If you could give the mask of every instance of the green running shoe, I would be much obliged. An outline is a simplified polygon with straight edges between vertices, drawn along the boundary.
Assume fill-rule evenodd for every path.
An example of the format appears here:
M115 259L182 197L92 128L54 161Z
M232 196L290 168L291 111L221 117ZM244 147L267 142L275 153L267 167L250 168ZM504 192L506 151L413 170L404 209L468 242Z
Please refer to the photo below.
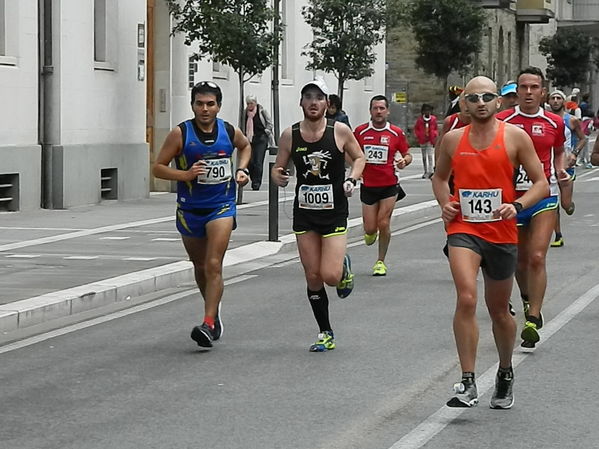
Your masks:
M318 334L317 340L314 344L310 346L309 351L312 352L324 352L328 350L333 350L336 346L334 338L334 335L332 331L325 331Z
M373 276L385 276L387 273L387 268L383 261L379 260L378 260L373 267Z
M369 234L365 233L364 236L364 241L367 246L369 246L375 243L377 239L378 235L377 231L373 234Z
M337 295L341 298L345 298L350 295L354 287L354 276L351 270L351 261L350 256L346 254L344 258L343 265L343 274L342 278L336 287Z

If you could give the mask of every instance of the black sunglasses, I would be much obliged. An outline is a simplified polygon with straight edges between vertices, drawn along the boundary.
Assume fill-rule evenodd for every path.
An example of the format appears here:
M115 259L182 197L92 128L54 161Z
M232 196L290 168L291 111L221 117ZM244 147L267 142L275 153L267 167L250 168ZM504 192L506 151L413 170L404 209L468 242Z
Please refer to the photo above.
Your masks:
M486 92L488 93L474 93L466 95L465 94L465 98L468 102L473 103L478 103L481 98L485 104L486 103L493 101L498 95L494 93L490 93Z

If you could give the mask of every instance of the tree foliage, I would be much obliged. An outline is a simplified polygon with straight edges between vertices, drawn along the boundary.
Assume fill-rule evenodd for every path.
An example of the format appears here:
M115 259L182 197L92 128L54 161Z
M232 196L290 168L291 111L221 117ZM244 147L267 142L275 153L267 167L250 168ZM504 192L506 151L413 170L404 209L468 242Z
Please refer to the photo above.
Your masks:
M167 0L170 11L174 19L173 33L184 33L186 46L196 42L199 50L195 55L197 59L208 58L228 65L239 75L240 91L240 111L243 111L243 84L254 76L261 73L273 64L273 49L280 44L281 36L281 29L272 29L272 21L274 13L267 0Z
M374 46L382 42L385 37L386 9L386 0L309 0L309 4L302 9L302 15L313 31L313 41L306 46L302 54L310 58L306 69L315 70L321 70L328 73L333 73L338 79L338 94L342 99L345 80L359 80L374 74L373 64L376 60Z
M410 23L417 43L417 51L416 64L427 73L432 74L446 81L449 74L454 71L464 74L471 68L476 54L480 52L483 30L486 19L482 8L469 0L413 0L409 10Z
M561 88L578 84L586 81L587 74L591 67L591 56L593 49L593 44L590 36L580 31L573 28L558 28L556 33L552 36L541 39L539 46L539 50L546 58L548 63L547 74L548 79L552 80L555 85Z

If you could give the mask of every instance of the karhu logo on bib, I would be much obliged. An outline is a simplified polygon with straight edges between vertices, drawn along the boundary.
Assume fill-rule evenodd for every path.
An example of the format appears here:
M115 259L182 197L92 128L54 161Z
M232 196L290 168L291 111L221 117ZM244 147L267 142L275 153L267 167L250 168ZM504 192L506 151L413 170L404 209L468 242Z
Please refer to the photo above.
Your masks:
M492 198L497 197L501 194L500 193L499 191L463 191L461 195L465 198L473 197L471 198Z

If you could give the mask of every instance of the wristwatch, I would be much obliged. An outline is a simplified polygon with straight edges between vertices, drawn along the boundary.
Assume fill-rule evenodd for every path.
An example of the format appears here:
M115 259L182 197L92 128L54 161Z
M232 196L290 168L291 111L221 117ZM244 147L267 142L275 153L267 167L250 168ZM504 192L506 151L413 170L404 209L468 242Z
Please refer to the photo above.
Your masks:
M241 171L245 173L245 174L249 176L250 173L248 169L246 168L239 168L235 171L237 172Z
M517 202L512 202L511 204L513 205L516 210L516 213L520 213L522 211L523 207L521 203Z
M356 179L352 178L353 177L348 177L345 181L345 182L350 181L355 187L357 183Z

